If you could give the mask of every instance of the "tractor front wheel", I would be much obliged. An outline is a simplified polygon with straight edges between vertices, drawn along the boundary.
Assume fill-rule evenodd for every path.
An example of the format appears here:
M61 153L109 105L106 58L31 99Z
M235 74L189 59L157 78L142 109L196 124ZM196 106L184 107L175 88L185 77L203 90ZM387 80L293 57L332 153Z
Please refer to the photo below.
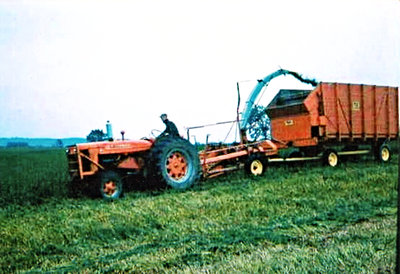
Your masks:
M102 197L107 200L112 200L117 199L122 196L123 184L121 176L117 172L113 171L105 171L100 174L100 183L99 190L101 197Z

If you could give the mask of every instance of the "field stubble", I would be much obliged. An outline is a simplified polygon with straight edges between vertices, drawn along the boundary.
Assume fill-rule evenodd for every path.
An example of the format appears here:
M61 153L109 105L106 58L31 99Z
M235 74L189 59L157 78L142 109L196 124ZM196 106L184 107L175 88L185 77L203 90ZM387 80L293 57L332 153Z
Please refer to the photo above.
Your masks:
M185 192L177 192L173 190L128 192L124 198L113 202L107 202L86 197L68 198L66 161L62 150L0 150L0 216L2 224L0 230L0 272L45 271L75 272L79 271L198 272L202 271L219 272L373 272L394 271L395 258L397 157L385 166L368 159L357 162L346 162L336 169L330 169L314 163L309 163L290 167L283 165L271 167L263 177L249 178L238 172L204 182Z

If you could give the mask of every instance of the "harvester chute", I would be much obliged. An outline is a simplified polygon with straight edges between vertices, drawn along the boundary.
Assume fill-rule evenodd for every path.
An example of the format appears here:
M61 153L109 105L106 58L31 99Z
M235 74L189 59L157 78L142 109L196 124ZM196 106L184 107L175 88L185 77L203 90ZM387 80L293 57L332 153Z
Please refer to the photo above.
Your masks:
M303 83L310 84L315 87L318 83L316 80L303 78L301 75L295 72L283 69L280 69L270 74L264 78L259 80L257 84L251 92L247 101L241 118L240 127L242 134L247 130L252 111L254 107L256 100L260 94L264 87L268 85L271 80L282 75L291 75Z

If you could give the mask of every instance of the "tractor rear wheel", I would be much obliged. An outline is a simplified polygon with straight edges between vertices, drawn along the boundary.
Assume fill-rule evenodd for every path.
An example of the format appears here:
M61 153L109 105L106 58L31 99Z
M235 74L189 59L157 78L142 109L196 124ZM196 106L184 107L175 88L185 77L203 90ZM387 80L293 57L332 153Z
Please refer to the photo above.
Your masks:
M149 168L149 179L162 187L168 186L173 188L182 190L190 187L200 178L200 163L198 153L195 147L188 141L181 138L166 137L157 140L152 149L150 156L148 170Z
M245 169L246 173L254 176L258 176L262 175L265 172L266 168L266 160L264 157L257 155L252 155L246 160L245 165Z
M114 171L105 171L100 174L100 180L99 190L101 197L102 197L107 200L112 200L117 199L122 196L123 186L121 175Z

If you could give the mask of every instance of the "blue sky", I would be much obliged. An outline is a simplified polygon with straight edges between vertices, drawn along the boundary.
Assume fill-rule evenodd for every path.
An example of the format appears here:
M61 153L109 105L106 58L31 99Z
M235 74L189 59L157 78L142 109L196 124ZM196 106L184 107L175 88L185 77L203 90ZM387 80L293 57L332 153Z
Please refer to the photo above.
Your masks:
M125 129L127 138L134 139L149 135L151 130L165 128L158 116L165 111L183 133L184 127L236 119L236 82L241 81L242 98L246 98L257 80L280 68L292 70L321 81L400 86L400 1L391 0L369 1L210 1L157 0L139 1L54 1L0 1L0 137L84 137L94 128L104 129L107 119L113 123L114 135ZM283 77L270 87L263 98L263 104L267 103L280 88L299 87L295 81Z

